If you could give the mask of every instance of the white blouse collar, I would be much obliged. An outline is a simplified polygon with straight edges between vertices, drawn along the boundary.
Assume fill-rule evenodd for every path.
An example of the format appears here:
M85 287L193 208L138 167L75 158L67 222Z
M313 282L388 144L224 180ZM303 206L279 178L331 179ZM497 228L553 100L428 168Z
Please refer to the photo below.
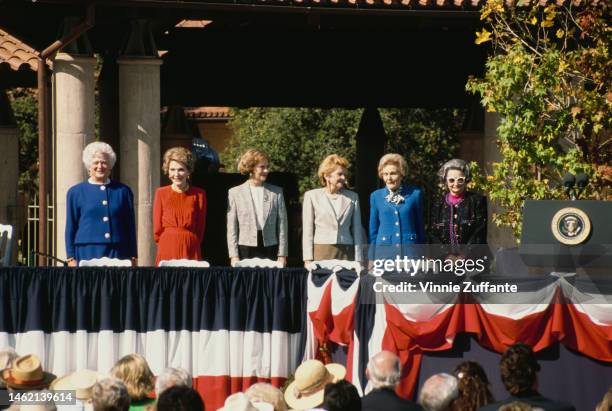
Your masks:
M92 181L91 177L90 179L89 177L88 182L91 184L98 185L102 185L109 184L110 182L110 177L109 179L108 177L104 183L100 183Z

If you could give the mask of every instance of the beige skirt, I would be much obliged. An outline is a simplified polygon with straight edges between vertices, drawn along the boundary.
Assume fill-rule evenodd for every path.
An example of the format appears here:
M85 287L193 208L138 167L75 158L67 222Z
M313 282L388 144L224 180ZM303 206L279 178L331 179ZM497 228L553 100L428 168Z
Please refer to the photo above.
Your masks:
M313 256L315 261L335 259L342 260L354 261L355 252L355 248L353 245L339 244L314 244L313 251Z

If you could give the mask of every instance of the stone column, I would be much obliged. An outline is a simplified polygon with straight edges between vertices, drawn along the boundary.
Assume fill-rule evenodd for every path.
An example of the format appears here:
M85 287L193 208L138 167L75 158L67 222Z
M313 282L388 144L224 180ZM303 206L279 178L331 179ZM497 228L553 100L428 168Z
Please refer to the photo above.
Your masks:
M82 161L82 152L85 146L95 140L94 90L94 71L96 62L95 58L87 56L75 56L65 53L59 53L55 59L54 66L55 151L56 179L56 208L55 212L57 257L63 259L67 257L64 238L66 219L66 195L69 188L87 178L87 174Z
M117 59L117 53L109 52L104 54L102 67L98 79L99 122L99 136L100 140L111 145L118 154L120 150L119 123L119 85ZM115 164L113 171L113 177L118 179L120 175L120 166L119 161Z
M129 186L134 192L136 216L139 265L146 266L154 265L156 249L153 238L152 215L153 198L160 181L160 70L161 60L153 57L122 57L118 59L119 69L119 83L120 151L121 181Z
M9 101L4 90L0 88L0 145L4 154L0 158L0 193L0 224L7 224L13 226L12 243L12 251L11 264L14 264L17 251L17 241L21 229L20 208L18 204L19 154L19 143L20 131L15 123Z
M484 168L487 173L492 173L492 163L500 161L501 155L497 143L498 138L496 132L500 122L499 115L496 113L485 112L483 147L483 156ZM489 221L487 229L487 240L490 247L494 251L501 247L507 248L516 246L516 242L514 238L513 231L509 228L501 228L494 224L491 218L492 214L500 212L501 208L489 200Z

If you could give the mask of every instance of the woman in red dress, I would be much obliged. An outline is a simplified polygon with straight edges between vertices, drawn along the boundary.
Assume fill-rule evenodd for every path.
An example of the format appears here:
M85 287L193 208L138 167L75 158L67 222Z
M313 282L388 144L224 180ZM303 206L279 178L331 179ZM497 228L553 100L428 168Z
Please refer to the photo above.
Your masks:
M182 259L201 260L201 244L203 240L206 216L206 194L204 190L190 185L189 179L194 167L194 158L190 151L182 147L175 147L165 151L162 169L173 184L158 188L155 195L153 214L154 218L154 238L157 244L156 266L163 260Z

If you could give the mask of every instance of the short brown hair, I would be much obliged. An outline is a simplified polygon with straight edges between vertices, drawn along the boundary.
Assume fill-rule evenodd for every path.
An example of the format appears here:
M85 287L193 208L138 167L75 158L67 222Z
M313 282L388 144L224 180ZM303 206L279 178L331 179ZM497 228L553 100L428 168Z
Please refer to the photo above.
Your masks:
M238 171L243 174L247 174L251 173L257 164L263 161L269 162L268 156L262 151L255 149L249 149L241 156L238 162Z
M190 150L183 147L174 147L169 149L164 153L162 169L165 175L168 175L169 171L169 166L171 161L175 161L179 163L185 167L189 172L189 173L193 173L195 165L194 157Z
M125 385L132 401L137 401L146 398L148 394L154 391L154 376L149 367L144 357L138 354L128 354L115 363L110 373L114 377L120 379Z
M331 174L338 166L343 167L346 171L349 167L349 163L347 159L341 156L335 154L331 154L324 159L321 163L319 167L317 172L320 182L322 186L326 186L325 176Z
M507 391L513 395L519 394L532 389L534 383L540 368L532 349L529 345L522 343L516 343L509 347L502 356L500 362L501 379Z
M390 153L385 155L379 160L378 171L378 175L382 180L382 172L385 166L390 165L394 165L398 168L400 173L402 177L405 177L407 173L407 163L403 156L396 153Z

